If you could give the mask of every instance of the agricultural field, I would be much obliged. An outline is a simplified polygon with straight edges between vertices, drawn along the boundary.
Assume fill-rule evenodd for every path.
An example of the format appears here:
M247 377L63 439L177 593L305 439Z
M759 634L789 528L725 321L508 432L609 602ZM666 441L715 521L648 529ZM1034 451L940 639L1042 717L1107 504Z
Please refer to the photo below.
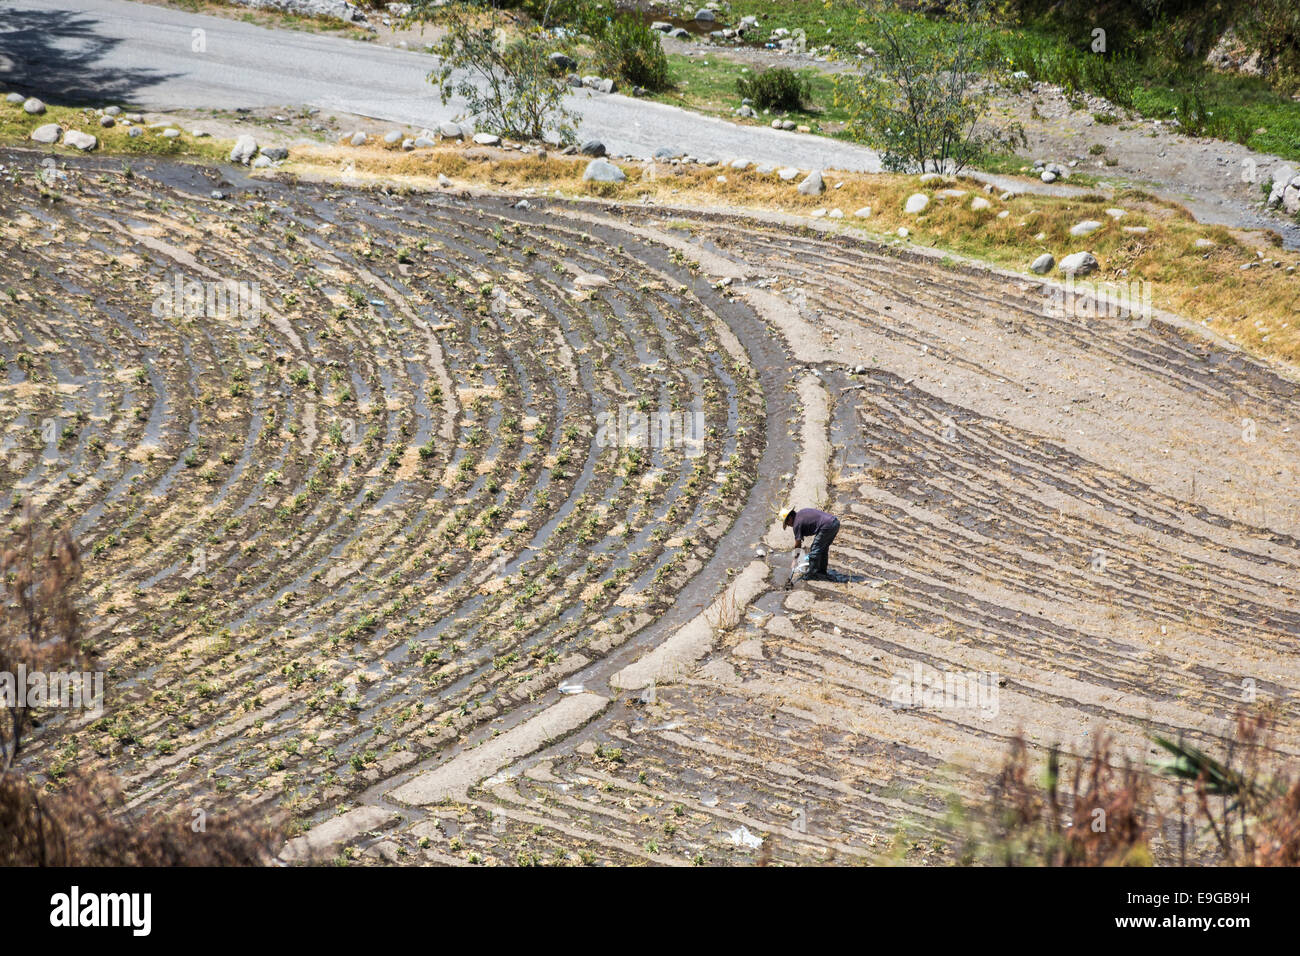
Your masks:
M1136 761L1153 755L1152 733L1215 748L1244 702L1271 706L1280 758L1300 751L1300 666L1290 645L1300 630L1300 387L1289 364L1257 358L1169 314L1150 321L1050 307L1053 284L779 216L416 185L346 185L151 158L67 157L44 168L33 150L0 149L0 342L3 505L31 503L44 523L71 528L84 553L86 636L109 683L103 715L52 719L23 756L33 766L101 765L119 777L129 811L245 806L285 817L284 862L510 865L954 862L950 802L983 794L1014 737L1083 754L1102 733ZM779 517L784 504L821 506L842 517L829 580L788 582L792 542ZM979 675L979 694L952 707L899 704L900 683L934 674ZM1151 843L1157 861L1174 861L1173 815ZM1178 799L1170 781L1156 795L1166 809Z

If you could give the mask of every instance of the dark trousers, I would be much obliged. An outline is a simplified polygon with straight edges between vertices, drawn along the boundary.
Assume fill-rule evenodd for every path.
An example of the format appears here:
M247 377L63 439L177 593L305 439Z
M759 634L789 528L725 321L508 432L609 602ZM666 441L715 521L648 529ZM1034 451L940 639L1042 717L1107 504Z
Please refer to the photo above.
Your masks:
M838 533L840 523L838 519L834 519L833 523L828 527L816 533L809 550L809 574L827 574L828 566L829 548Z

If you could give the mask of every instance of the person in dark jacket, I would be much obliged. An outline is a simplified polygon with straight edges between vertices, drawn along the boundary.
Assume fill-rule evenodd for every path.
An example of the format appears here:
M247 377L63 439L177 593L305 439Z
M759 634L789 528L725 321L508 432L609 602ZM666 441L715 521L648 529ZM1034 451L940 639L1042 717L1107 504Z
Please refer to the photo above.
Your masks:
M805 537L812 539L808 554L809 560L809 569L806 578L823 578L827 576L828 568L829 549L839 530L840 522L838 518L824 511L814 508L796 509L792 507L785 512L783 526L793 530L796 546L802 548Z

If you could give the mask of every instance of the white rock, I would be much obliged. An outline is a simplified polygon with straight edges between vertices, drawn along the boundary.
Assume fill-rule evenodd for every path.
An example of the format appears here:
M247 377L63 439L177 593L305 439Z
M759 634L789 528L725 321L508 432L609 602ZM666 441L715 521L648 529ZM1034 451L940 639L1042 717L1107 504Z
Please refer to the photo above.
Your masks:
M171 139L175 139L181 137L181 131L174 128L166 128L161 134L164 138Z
M779 169L777 175L784 181L791 181L799 175L800 171L799 169L791 167Z
M360 146L364 145L367 139L366 134L361 131L356 131L350 139L351 146Z
M1031 271L1037 274L1045 274L1049 272L1055 264L1055 257L1049 253L1044 253L1033 261L1030 266Z
M870 206L864 206L855 211L854 216L860 218L868 218L872 215L872 210Z
M843 218L844 213L841 209L837 208L831 210L828 214L828 218L834 219L838 219Z
M1094 220L1083 220L1072 227L1069 231L1070 235L1076 237L1085 236L1090 234L1101 228L1102 224L1098 221Z
M238 137L229 155L229 162L247 165L258 150L258 145L251 135L245 134Z
M479 133L474 135L473 142L478 145L485 146L496 146L500 144L500 138L495 135L487 133Z
M930 201L928 196L923 193L914 193L905 201L904 212L908 214L915 215L925 210L928 206Z
M22 108L27 114L37 115L43 114L46 110L45 104L39 99L35 97L31 97L23 101Z
M989 200L982 196L976 196L971 200L970 208L974 211L979 211L991 208L991 204Z
M1105 211L1107 215L1116 220L1123 218L1126 214L1126 210L1115 208L1107 208Z
M43 144L54 144L58 142L61 134L61 129L59 125L55 123L38 126L30 135L30 139L35 142Z
M797 188L799 193L806 195L819 195L824 191L825 187L820 170L814 170L801 182Z
M83 151L90 151L95 149L97 145L97 138L93 135L70 129L64 135L63 139L64 145L70 146Z
M583 180L588 181L612 183L619 183L626 180L626 176L620 168L604 158L597 158L588 163L583 175Z

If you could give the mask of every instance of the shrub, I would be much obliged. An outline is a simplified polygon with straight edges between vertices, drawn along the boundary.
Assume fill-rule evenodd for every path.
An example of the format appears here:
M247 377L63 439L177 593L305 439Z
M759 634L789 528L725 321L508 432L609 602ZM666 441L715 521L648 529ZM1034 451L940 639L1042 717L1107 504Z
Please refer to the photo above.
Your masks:
M740 95L751 100L756 108L783 111L802 110L811 100L811 81L788 68L779 67L740 78L737 82L737 88Z
M602 75L618 78L630 84L654 91L664 90L671 86L666 56L663 52L659 33L633 17L621 16L608 21L596 37L594 48L597 69Z
M568 87L551 75L549 56L558 46L544 31L536 30L511 39L507 33L505 17L498 9L466 1L437 8L446 33L435 50L441 63L430 75L445 105L454 94L465 98L469 112L487 130L517 139L538 140L553 136L564 142L571 142L575 134L575 117L562 106ZM431 9L427 4L417 4L414 11L416 18L428 17Z

